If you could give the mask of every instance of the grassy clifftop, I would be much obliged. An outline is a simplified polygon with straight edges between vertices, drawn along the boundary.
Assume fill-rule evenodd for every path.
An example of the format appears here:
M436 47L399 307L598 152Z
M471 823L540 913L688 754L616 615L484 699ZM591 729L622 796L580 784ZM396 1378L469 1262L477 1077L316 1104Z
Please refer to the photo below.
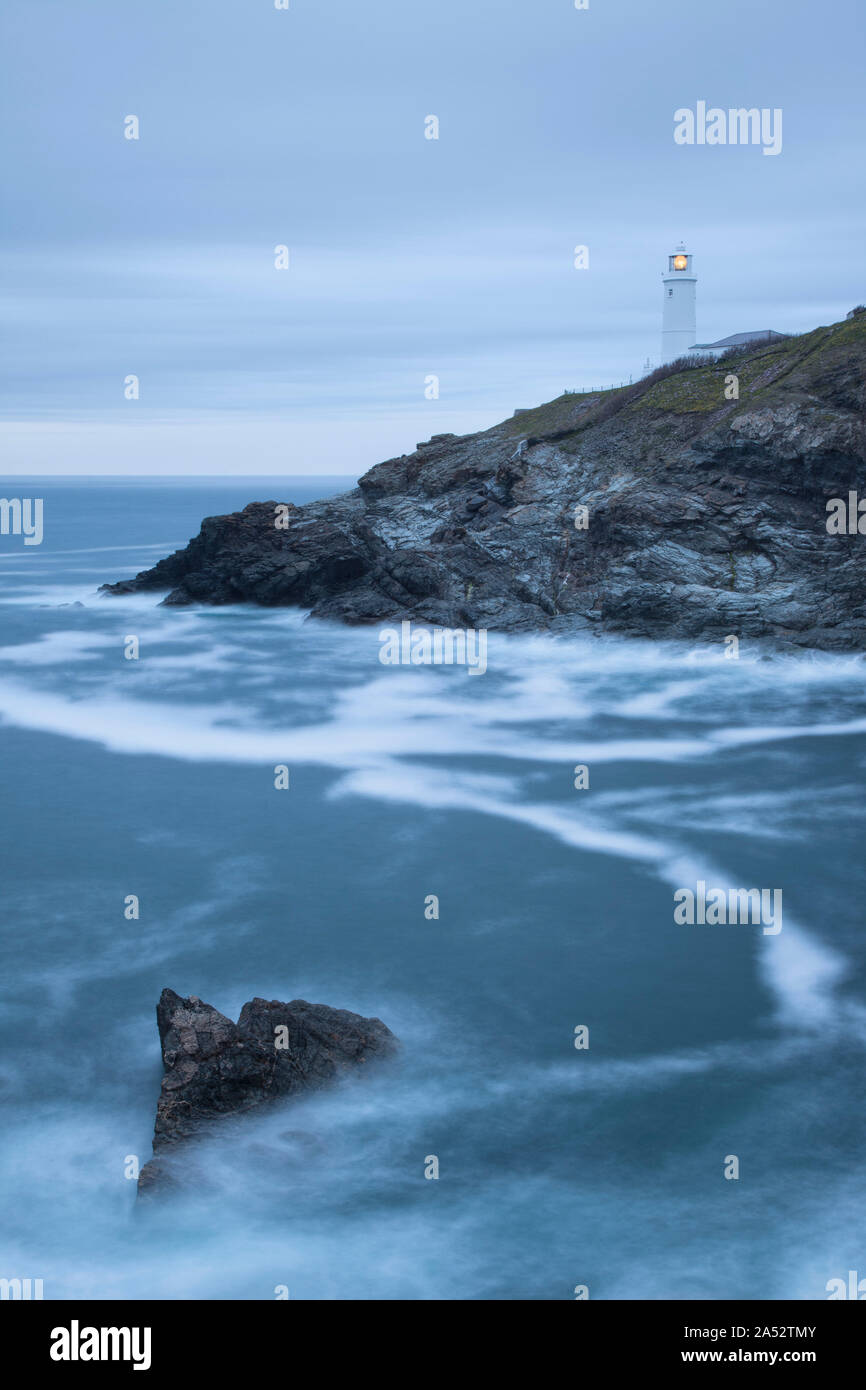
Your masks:
M844 388L854 363L861 383L866 382L866 310L851 318L787 339L733 350L715 362L697 358L694 364L675 366L673 370L650 373L646 378L622 388L578 395L568 393L534 409L522 412L498 428L513 436L565 439L618 414L634 417L644 413L681 415L708 414L723 409L730 415L793 397L827 399L854 409L863 407L862 387L858 399ZM738 378L739 399L733 402L725 399L725 378L733 372Z

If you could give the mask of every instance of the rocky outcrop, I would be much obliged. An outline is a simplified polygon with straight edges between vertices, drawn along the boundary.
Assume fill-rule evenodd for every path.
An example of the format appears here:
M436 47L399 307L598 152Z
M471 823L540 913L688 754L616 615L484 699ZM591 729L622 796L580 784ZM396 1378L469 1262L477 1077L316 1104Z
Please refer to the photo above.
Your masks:
M717 640L728 634L840 650L866 647L866 536L827 533L827 502L855 490L866 499L866 313L799 337L745 349L726 359L651 376L620 391L566 396L472 436L436 435L405 456L376 465L345 495L298 507L271 501L250 503L241 513L207 519L191 544L130 581L104 586L110 594L169 589L165 604L248 602L306 607L312 616L356 624L398 621L511 631L608 631L637 636Z
M220 1119L267 1103L323 1087L371 1061L394 1053L398 1045L394 1036L381 1020L299 1000L286 1003L255 998L244 1006L236 1024L196 997L183 998L164 988L157 1007L157 1019L165 1071L158 1103L153 1142L154 1156L141 1170L138 1182L139 1196L181 1180L184 1166L175 1161L176 1150L188 1140L207 1134Z

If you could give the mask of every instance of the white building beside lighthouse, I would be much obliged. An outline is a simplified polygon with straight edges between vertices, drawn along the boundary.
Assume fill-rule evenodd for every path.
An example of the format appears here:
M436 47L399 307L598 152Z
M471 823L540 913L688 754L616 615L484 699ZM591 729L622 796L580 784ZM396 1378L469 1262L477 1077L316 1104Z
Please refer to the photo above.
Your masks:
M666 363L689 353L696 341L696 277L693 264L693 257L681 243L668 257L667 269L663 274L662 362Z
M696 277L692 255L682 243L668 257L667 269L663 274L662 364L691 354L718 357L730 349L756 343L782 340L786 336L769 329L734 334L711 343L696 342Z

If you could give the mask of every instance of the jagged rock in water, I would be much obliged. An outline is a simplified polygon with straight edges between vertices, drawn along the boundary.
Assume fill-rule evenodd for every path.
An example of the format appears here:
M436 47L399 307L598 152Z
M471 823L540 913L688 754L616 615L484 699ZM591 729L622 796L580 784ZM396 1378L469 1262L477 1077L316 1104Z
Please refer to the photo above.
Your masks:
M621 390L563 397L472 436L435 435L412 453L374 466L350 493L301 506L254 501L240 513L206 519L189 545L131 580L102 587L107 594L168 589L167 605L248 603L306 606L313 616L357 624L411 621L449 627L568 633L605 631L640 637L719 641L727 635L838 650L866 648L866 571L863 534L828 534L827 502L866 493L866 313L797 337L750 346L728 359L660 372ZM580 507L588 508L588 525L575 524Z
M381 1020L301 1000L286 1003L256 998L244 1005L237 1024L194 996L182 998L170 989L163 989L157 1008L157 1019L165 1071L158 1103L153 1142L154 1156L140 1171L138 1183L139 1196L174 1183L182 1169L171 1156L185 1142L209 1133L221 1117L234 1115L271 1101L321 1088L372 1060L394 1054L399 1043Z

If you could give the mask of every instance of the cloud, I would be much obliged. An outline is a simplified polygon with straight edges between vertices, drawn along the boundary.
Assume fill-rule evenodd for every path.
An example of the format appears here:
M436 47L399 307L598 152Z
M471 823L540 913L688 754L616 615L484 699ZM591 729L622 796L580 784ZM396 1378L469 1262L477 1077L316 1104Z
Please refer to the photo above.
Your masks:
M839 0L832 25L818 26L804 0L771 0L757 12L744 0L688 16L688 66L679 63L681 10L669 0L649 8L638 0L584 11L444 0L431 11L379 0L374 14L345 0L279 12L217 0L189 11L161 0L132 15L103 0L78 13L53 5L49 26L25 0L13 0L7 102L20 137L9 161L5 277L12 288L0 417L14 421L12 466L21 471L233 471L243 453L221 437L226 413L248 416L264 471L356 472L434 432L482 427L571 387L617 385L659 355L660 269L670 244L685 235L697 255L699 336L711 339L754 327L798 332L838 318L862 297L863 193L851 176L862 148L856 0ZM785 151L771 162L750 148L683 149L672 142L673 111L698 99L784 108ZM68 422L69 439L48 448L45 423ZM571 254L576 243L590 246L590 271L575 271ZM123 139L126 114L140 117L141 140ZM123 401L126 375L140 377L140 400ZM289 271L272 267L277 244L291 248ZM440 399L425 404L424 381L439 376ZM440 139L424 140L427 114L440 117Z

